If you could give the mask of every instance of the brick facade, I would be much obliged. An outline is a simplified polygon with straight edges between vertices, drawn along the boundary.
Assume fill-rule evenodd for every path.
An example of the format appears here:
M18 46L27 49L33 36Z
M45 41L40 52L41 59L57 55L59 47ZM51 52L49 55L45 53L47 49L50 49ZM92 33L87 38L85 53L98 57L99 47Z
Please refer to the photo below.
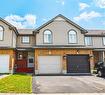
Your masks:
M92 50L87 50L79 49L81 50L73 49L35 49L35 70L38 70L38 56L43 56L50 55L48 56L55 55L56 56L57 55L61 56L62 60L61 58L62 66L62 72L63 70L66 71L67 69L66 58L63 57L67 55L65 54L89 54L89 56L92 56L93 54ZM93 69L94 65L94 58L92 57L90 57L89 62L90 60L90 65L91 71Z

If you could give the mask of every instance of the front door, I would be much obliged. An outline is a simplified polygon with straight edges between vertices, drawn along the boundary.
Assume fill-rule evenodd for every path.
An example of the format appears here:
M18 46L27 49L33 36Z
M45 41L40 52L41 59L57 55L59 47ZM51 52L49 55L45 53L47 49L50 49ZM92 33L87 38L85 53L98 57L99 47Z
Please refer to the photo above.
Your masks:
M17 57L16 68L16 72L26 72L27 66L27 61L28 53L26 52L17 52Z

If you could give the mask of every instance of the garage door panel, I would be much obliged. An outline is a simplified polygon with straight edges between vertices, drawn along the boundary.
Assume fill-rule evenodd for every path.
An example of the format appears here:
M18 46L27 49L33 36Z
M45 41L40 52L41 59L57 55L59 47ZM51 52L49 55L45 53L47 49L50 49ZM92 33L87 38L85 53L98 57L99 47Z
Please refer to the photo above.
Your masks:
M9 57L10 59L9 55L0 55L0 73L9 73Z
M40 66L40 69L45 69L46 68L46 69L49 69L49 67L52 67L51 69L54 69L54 70L58 68L58 69L61 69L58 66L49 65L49 66ZM53 67L52 66L53 66Z
M88 60L89 56L87 55L68 55L67 58L67 72L70 73L90 73L90 69L88 68L90 68Z
M40 56L38 57L38 61L39 67L38 65L39 70L39 74L51 74L60 73L61 71L61 57L59 56Z

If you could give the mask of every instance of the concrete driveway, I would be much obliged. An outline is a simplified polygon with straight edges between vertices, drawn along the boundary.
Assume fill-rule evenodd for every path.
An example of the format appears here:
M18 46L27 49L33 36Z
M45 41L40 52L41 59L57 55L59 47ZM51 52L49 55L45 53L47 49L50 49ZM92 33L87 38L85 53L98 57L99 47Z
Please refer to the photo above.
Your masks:
M33 79L33 93L105 93L105 79L103 78L101 78L93 76L34 76Z

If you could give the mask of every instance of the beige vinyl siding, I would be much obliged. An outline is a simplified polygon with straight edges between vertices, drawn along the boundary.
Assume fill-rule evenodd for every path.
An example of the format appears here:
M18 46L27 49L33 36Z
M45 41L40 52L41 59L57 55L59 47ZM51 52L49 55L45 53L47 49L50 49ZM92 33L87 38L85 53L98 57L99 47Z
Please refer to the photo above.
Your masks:
M13 34L13 47L16 48L16 39L17 37L14 31Z
M17 39L17 47L31 47L35 45L35 37L33 36L29 36L29 43L24 44L26 43L22 43L22 37L24 36L18 36Z
M54 21L45 27L40 30L38 34L36 34L36 45L44 45L42 44L47 45L49 44L44 44L43 41L43 30L44 32L47 28L48 29L52 31L53 39L51 44L49 45L84 45L84 34L81 34L81 31L77 28L67 22L63 20L56 20ZM75 30L77 33L77 43L75 44L69 44L68 41L68 31L72 29Z
M102 38L104 37L92 37L92 46L87 46L85 47L96 48L105 48L105 45L103 43L103 39Z
M13 30L10 30L8 25L4 24L1 20L0 22L0 25L4 27L3 38L2 42L1 40L0 43L0 47L13 47L12 44L12 34Z

